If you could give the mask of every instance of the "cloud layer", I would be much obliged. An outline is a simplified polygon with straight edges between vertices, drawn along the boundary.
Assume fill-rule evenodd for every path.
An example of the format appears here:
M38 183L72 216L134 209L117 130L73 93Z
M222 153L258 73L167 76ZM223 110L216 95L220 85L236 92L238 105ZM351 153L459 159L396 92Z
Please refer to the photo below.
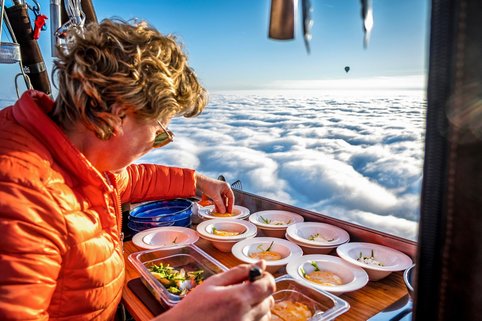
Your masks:
M229 93L213 94L206 110L198 117L190 119L174 119L170 125L176 136L175 143L149 153L139 161L195 168L202 173L215 177L222 173L230 183L240 178L244 190L296 206L308 209L411 239L416 239L423 160L425 102L422 91L388 92L377 93L327 94L308 95L301 93Z

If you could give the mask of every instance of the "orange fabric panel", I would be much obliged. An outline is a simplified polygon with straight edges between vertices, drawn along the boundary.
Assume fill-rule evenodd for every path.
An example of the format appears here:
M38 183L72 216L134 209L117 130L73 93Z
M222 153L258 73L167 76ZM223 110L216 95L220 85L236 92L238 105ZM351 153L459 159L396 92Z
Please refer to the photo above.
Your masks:
M122 202L136 202L160 199L191 197L195 195L195 191L194 170L183 168L179 168L150 164L142 164L138 165L135 164L128 166L125 172L118 176L118 184ZM119 187L123 184L124 188Z

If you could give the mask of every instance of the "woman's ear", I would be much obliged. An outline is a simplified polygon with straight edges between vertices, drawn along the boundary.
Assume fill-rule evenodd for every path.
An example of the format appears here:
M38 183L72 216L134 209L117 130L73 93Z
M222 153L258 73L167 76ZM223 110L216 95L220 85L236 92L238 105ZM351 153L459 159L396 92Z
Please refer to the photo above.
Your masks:
M128 109L124 104L116 103L115 102L112 106L112 108L111 113L119 118L122 123L122 120L126 117Z
M111 114L114 116L115 123L112 127L112 132L113 136L116 136L123 133L122 126L123 126L123 122L127 115L127 109L124 104L114 103L112 106Z

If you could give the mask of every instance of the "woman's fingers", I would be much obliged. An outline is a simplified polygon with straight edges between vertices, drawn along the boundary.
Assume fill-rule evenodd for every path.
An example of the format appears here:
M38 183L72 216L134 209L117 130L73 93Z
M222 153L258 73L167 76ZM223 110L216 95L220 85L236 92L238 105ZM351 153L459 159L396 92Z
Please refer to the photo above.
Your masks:
M267 272L263 272L260 278L253 282L248 282L249 272L252 266L247 264L242 264L227 271L210 277L204 283L213 286L231 286L230 289L231 290L238 295L250 305L256 305L269 296L275 291L275 282L273 276ZM256 265L265 268L265 262L260 260Z
M261 260L257 262L254 264L260 268L260 269L264 271L266 268L266 262L265 260Z
M217 186L214 190L214 195L211 197L215 205L217 212L222 213L232 213L233 208L235 199L234 194L231 188L228 183L220 181L216 181Z
M248 282L236 286L240 288L239 289L240 295L245 296L248 303L253 306L259 304L263 300L268 297L272 295L276 289L274 278L270 273L264 272L261 278L253 282Z
M235 201L234 193L230 187L228 184L227 189L224 193L224 196L227 200L227 205L226 212L231 213L233 212L234 201Z
M275 290L275 284L273 276L267 272L263 272L260 278L252 282L248 280L249 272L253 265L243 264L224 272L210 277L197 287L177 305L164 314L156 321L168 321L197 320L199 316L210 316L210 320L215 321L223 321L227 320L238 321L270 321L270 310L274 302L272 294ZM256 264L262 268L265 268L265 262L261 261ZM216 311L214 315L211 312Z
M203 282L210 285L221 286L226 286L236 284L242 282L247 279L249 271L250 266L246 264L242 264L235 267L225 272L213 275Z
M271 309L274 305L274 297L270 296L258 304L252 307L251 312L251 316L252 320L266 321L270 321L271 319Z
M203 175L196 172L195 176L196 182L196 188L199 193L203 193L206 195L214 202L216 210L221 213L232 213L233 208L235 201L234 194L229 184L226 182L214 179Z
M249 275L249 271L253 265L245 264L241 264L225 272L218 274L212 276L203 282L213 285L220 286L226 286L231 285L238 284L244 281L248 280ZM262 268L263 266L259 266L258 263L256 265ZM264 263L259 263L260 265Z

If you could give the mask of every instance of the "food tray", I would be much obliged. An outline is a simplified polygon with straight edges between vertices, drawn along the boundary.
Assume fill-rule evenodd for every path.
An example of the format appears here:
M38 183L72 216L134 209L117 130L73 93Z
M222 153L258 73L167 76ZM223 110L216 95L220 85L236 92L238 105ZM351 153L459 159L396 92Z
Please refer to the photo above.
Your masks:
M332 294L325 291L312 288L299 283L295 279L288 275L284 275L275 279L277 291L273 295L275 302L286 300L303 303L310 309L313 315L308 321L325 321L332 320L349 310L350 306L346 301Z
M227 270L225 266L213 258L198 247L194 245L189 245L179 249L177 254L166 255L165 251L157 249L142 251L130 254L128 258L141 275L141 280L151 292L158 301L166 308L170 308L182 300L182 296L170 293L149 271L150 266L160 264L158 263L168 264L176 269L184 268L187 271L204 270L204 279Z

